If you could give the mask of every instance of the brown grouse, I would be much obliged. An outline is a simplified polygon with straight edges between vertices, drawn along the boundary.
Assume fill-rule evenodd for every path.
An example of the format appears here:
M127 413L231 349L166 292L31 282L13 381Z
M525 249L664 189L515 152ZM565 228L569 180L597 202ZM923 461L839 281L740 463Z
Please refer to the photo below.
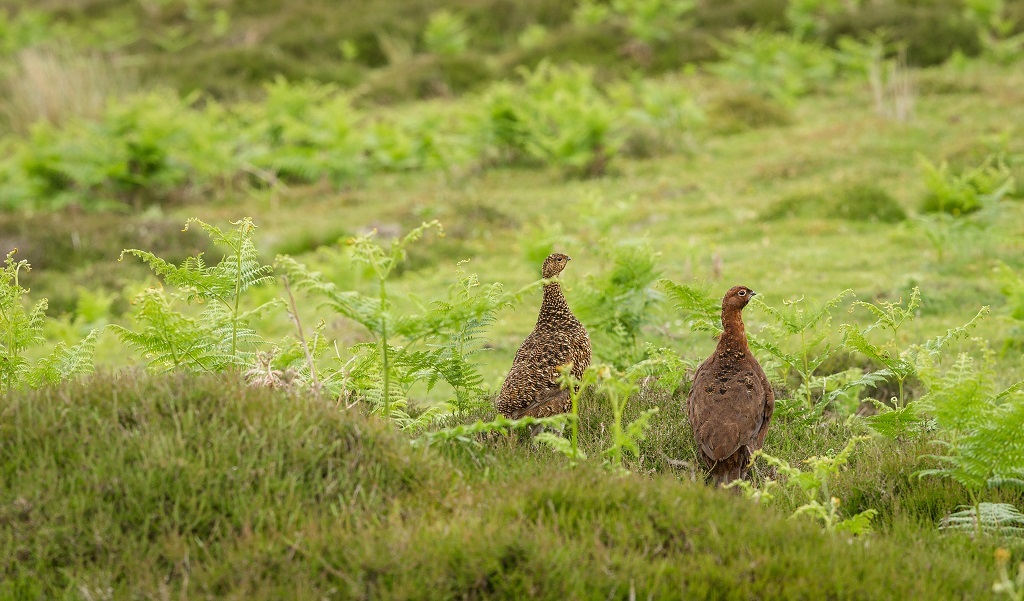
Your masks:
M761 367L749 349L741 314L742 310L756 293L744 286L736 286L727 291L722 304L722 321L724 329L713 354L698 367L687 401L687 410L690 424L699 449L699 455L710 470L710 475L717 486L745 477L752 453L762 447L775 405L774 393Z
M571 258L563 254L555 253L547 257L542 266L542 277L550 281L544 285L543 299L535 328L518 349L511 368L496 399L496 409L505 417L516 419L526 416L545 417L570 411L571 405L568 390L561 389L558 383L558 366L572 363L572 373L579 379L591 362L591 346L586 329L569 309L559 283L555 279Z

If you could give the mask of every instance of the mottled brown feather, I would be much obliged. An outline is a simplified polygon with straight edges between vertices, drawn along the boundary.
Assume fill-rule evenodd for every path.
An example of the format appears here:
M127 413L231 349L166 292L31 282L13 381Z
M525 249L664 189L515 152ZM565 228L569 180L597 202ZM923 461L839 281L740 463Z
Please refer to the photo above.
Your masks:
M519 348L495 402L497 411L506 417L517 419L525 416L544 417L569 411L571 407L568 391L561 389L558 383L558 367L571 363L573 374L579 379L591 362L591 348L586 329L570 310L556 278L570 259L565 255L557 253L548 256L542 267L542 277L551 280L544 287L543 299L535 327Z
M761 367L749 349L741 313L743 309L755 293L748 288L739 286L729 289L723 300L722 320L724 329L714 352L698 367L687 401L687 413L699 451L700 458L709 469L711 477L716 484L723 484L746 476L751 454L762 447L773 412L775 403L774 392Z

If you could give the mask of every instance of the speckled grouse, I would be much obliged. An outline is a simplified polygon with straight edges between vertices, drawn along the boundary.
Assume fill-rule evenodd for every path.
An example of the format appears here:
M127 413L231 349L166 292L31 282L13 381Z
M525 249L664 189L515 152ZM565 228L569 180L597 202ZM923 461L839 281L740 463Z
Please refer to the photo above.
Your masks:
M713 354L698 367L687 401L688 416L699 450L699 455L708 468L715 484L724 484L745 476L752 453L762 447L775 405L774 393L760 365L750 351L741 314L742 310L756 293L744 286L736 286L727 291L722 304L722 321L724 329Z
M507 417L517 419L525 416L544 417L570 411L571 405L568 390L561 389L558 383L558 366L572 363L572 373L579 379L591 362L591 345L586 329L568 307L559 282L555 279L571 259L564 254L554 253L547 257L542 266L542 277L550 281L544 285L543 299L535 328L518 349L511 368L495 401L498 412Z

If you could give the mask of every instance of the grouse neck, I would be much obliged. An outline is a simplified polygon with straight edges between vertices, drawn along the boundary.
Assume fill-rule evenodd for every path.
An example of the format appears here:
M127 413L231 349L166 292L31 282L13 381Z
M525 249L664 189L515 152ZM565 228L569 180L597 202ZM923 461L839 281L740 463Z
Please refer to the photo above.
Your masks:
M723 331L719 341L719 347L728 347L730 350L749 351L747 339L740 309L730 307L723 309L722 317Z
M558 281L552 281L544 284L543 299L541 309L541 314L550 313L560 313L569 309L560 285Z

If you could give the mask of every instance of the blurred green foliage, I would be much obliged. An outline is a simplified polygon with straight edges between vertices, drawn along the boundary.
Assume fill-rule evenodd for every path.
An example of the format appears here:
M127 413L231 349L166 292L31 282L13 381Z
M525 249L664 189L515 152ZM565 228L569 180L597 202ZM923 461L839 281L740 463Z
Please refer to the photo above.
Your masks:
M147 84L169 84L185 94L199 89L219 98L245 98L260 94L260 84L280 74L289 80L311 79L349 86L371 81L382 68L400 94L386 99L401 100L437 94L426 87L399 85L398 79L416 79L419 73L389 65L388 40L404 40L413 56L423 52L448 56L468 54L477 62L497 62L499 69L478 72L485 80L511 73L517 65L535 65L540 52L557 60L657 72L680 68L688 62L715 59L707 40L724 40L735 27L794 33L797 39L833 45L841 36L860 36L884 28L908 45L908 60L915 65L939 64L957 51L970 56L985 52L1001 60L1010 60L1019 44L1024 2L975 2L967 12L959 0L855 2L761 0L751 1L694 2L690 0L527 0L355 0L341 4L327 0L307 0L298 4L276 0L150 0L134 3L103 0L49 1L0 11L0 55L10 55L22 49L59 40L82 50L123 53L135 57ZM538 27L546 29L543 39L533 32L532 43L520 44L523 34Z

